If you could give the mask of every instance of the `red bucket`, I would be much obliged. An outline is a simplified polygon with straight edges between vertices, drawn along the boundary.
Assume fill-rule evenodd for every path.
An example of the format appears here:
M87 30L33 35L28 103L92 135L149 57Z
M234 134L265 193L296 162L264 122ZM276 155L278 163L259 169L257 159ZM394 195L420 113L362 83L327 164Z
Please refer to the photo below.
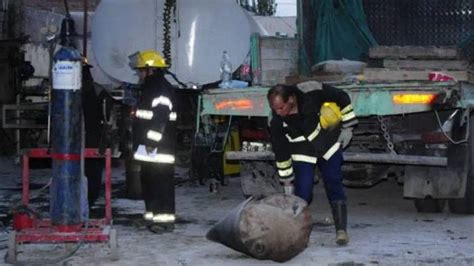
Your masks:
M34 224L34 220L29 214L25 213L15 213L13 217L13 227L16 231L20 231L24 229L32 228Z

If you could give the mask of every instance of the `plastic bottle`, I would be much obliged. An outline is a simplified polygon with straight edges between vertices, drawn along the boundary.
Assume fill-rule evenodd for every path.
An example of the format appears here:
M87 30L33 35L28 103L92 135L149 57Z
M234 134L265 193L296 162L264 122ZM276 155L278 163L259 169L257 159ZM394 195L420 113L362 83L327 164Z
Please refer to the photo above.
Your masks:
M223 54L220 66L221 78L221 82L218 87L225 88L230 88L232 83L232 64L230 61L229 55L228 55L227 51L223 51Z

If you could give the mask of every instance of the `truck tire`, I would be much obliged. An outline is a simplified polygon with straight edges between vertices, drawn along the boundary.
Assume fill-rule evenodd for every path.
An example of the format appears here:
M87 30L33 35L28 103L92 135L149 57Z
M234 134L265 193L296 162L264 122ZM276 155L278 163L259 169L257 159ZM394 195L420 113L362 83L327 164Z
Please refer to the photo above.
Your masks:
M200 185L205 185L205 179L208 179L210 174L209 171L208 163L208 159L210 152L210 148L207 146L193 146L192 148L191 161L191 171L190 171L192 180L193 179L198 180Z
M141 167L139 163L131 159L127 160L125 168L126 168L126 194L127 198L132 199L142 199L142 189L140 173L141 173Z
M271 163L264 161L241 161L241 187L243 195L247 198L251 196L259 196L261 195L266 196L277 193L282 193L283 189L279 182L276 172L275 167Z
M463 214L474 214L474 153L474 115L471 115L469 119L469 139L468 143L469 147L467 156L469 156L468 163L469 167L467 175L465 197L457 199L450 199L448 202L449 208L452 213Z
M86 159L84 165L84 171L86 176L88 180L88 196L89 206L94 205L101 193L102 188L101 183L102 185L102 175L104 167L104 161L100 159Z
M424 198L426 199L414 199L414 205L418 212L423 213L438 213L442 212L445 206L446 202L446 200L440 199Z

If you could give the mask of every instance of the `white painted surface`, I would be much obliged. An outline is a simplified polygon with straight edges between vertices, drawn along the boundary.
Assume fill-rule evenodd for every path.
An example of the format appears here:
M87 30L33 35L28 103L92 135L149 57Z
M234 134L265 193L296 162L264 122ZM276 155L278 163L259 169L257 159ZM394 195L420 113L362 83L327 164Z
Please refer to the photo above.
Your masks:
M25 60L30 61L35 69L34 76L38 78L28 80L25 86L35 86L41 83L41 78L48 78L50 69L49 50L49 45L46 41L46 35L57 35L63 16L60 14L42 10L37 10L30 8L26 8L24 24L26 34L30 35L29 42L21 47L25 52ZM91 73L95 82L110 87L117 87L120 83L106 74L97 63L92 49L90 37L89 36L87 41L88 51L88 61L93 67ZM75 22L76 32L79 36L75 41L81 54L83 50L83 12L72 12L71 15ZM88 17L88 37L90 34L90 30L92 18L94 14L91 12ZM55 33L50 30L57 30Z
M277 7L275 16L284 16L282 17L289 16L296 16L297 8L297 1L302 1L300 0L276 0L275 2L277 3Z
M253 18L261 30L261 35L268 36L283 36L293 38L295 37L297 33L296 20L296 16L285 17L265 16L254 16Z
M244 11L232 0L210 0L204 1L194 0L178 1L176 23L171 24L172 43L172 72L176 73L179 79L186 83L191 82L202 84L213 82L219 80L219 64L223 49L228 51L235 66L241 65L248 53L250 45L250 35L254 31L252 25ZM92 26L92 37L94 54L99 65L110 76L121 81L133 83L137 83L137 77L134 71L129 67L128 56L139 50L154 49L162 53L163 34L162 29L162 20L163 0L139 0L135 1L123 0L102 0L96 10Z

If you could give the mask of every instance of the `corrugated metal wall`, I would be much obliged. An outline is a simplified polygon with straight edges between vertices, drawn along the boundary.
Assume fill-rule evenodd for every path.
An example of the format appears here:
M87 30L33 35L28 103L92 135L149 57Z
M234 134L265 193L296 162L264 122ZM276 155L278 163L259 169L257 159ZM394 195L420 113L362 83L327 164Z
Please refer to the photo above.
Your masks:
M364 8L369 26L375 38L380 45L409 45L426 46L430 45L439 46L455 46L474 33L474 0L369 0L363 0Z
M64 0L23 0L26 7L31 7L50 11L54 9L56 11L64 10ZM70 11L76 11L83 10L84 6L84 0L67 0ZM88 7L89 11L95 10L96 6L99 4L100 0L88 0ZM13 0L18 1L20 0Z

